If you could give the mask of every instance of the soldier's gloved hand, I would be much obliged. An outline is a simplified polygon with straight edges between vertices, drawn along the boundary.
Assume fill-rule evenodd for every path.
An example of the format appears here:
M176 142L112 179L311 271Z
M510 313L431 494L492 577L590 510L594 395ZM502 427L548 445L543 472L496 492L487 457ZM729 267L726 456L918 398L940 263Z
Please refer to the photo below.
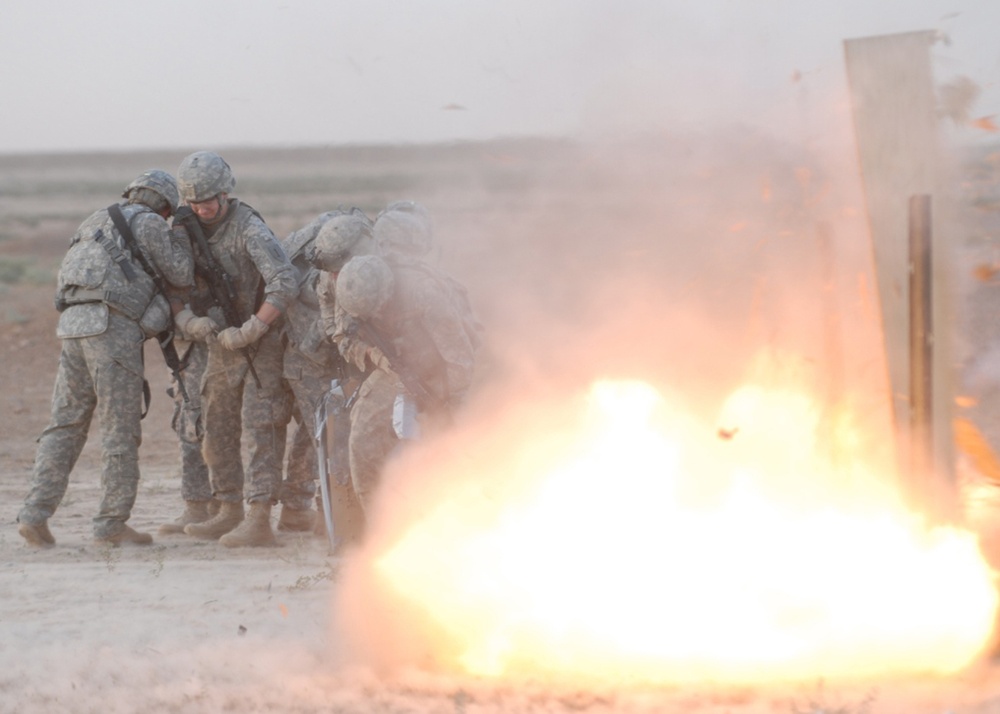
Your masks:
M220 329L218 324L209 317L203 317L195 316L189 308L186 307L174 317L175 325L182 335L189 339L199 341L205 341L213 337Z
M187 332L195 341L208 341L213 339L220 329L220 327L212 318L205 316L200 317L196 317L188 323Z
M267 332L270 326L253 314L240 328L229 327L218 334L218 341L226 350L240 350L257 341Z

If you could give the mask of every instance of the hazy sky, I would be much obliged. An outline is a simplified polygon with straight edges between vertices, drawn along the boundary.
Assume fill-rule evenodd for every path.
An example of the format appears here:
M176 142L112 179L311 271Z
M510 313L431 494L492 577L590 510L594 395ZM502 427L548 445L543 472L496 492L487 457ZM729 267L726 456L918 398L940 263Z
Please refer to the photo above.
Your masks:
M26 151L445 141L515 135L563 135L737 121L764 123L808 96L828 96L844 86L843 39L937 28L951 39L934 47L935 66L940 73L967 75L985 87L975 115L999 113L1000 2L993 0L487 0L173 0L168 3L140 3L124 0L5 0L0 25L0 61L3 65L0 152Z

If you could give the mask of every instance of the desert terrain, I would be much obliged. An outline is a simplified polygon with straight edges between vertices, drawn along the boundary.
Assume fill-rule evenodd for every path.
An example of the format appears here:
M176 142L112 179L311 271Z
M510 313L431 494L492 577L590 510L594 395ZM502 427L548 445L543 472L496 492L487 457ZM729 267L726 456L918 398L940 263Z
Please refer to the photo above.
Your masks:
M824 391L857 387L868 413L883 411L877 319L862 202L852 164L736 129L726 137L666 136L597 147L545 140L411 147L221 148L238 179L235 194L258 209L281 238L333 206L359 206L372 216L392 199L414 199L430 208L437 231L436 259L465 283L489 335L482 354L479 386L485 402L501 404L512 383L547 393L605 375L626 376L695 392L707 413L744 374L762 346L795 356L793 369ZM0 712L530 712L881 713L978 714L1000 711L1000 669L986 653L958 675L836 686L819 678L782 687L592 687L458 676L423 670L417 662L392 671L346 657L333 623L343 563L320 537L280 534L277 549L231 549L181 536L157 536L152 547L109 549L92 544L90 525L100 494L96 424L60 509L49 522L58 547L40 551L24 546L14 522L31 473L35 440L46 424L59 351L52 300L55 273L71 232L91 211L113 202L136 173L152 167L174 171L187 150L134 153L0 156L0 655ZM963 217L954 238L955 342L960 376L977 369L963 395L976 399L980 424L989 437L1000 370L982 359L1000 336L996 309L1000 284L977 268L1000 261L996 155L985 152L962 158L955 196ZM164 394L169 379L155 344L145 354L154 401L144 423L139 494L130 525L151 532L182 510L176 439L170 428L172 401ZM988 523L993 495L987 482L961 454L955 472L976 486L980 523Z

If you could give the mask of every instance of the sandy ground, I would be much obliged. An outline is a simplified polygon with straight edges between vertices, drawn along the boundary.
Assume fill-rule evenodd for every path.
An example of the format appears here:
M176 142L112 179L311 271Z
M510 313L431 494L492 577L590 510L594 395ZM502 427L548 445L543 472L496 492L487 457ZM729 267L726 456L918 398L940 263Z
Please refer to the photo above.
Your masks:
M30 221L23 201L2 203L0 257L29 261L40 276L0 286L0 665L0 712L373 712L663 712L837 714L986 714L1000 711L1000 669L985 659L957 677L830 687L819 681L782 688L555 689L528 682L486 682L410 670L390 674L365 667L337 667L338 641L331 623L341 564L319 537L279 534L279 548L235 550L181 536L159 537L152 547L111 549L92 544L91 522L100 494L95 430L72 477L66 500L50 523L59 547L40 551L23 545L14 521L30 475L35 439L45 425L58 354L50 277L67 234L88 211L117 195L103 187L84 196L56 196L52 203L63 212L46 217L37 207ZM371 210L403 192L426 196L450 242L444 256L472 286L486 320L501 333L509 327L506 313L531 302L559 310L592 290L590 256L608 264L602 241L580 242L595 225L601 234L638 218L654 222L668 213L670 227L684 235L704 228L687 214L712 214L700 172L685 175L621 169L629 185L616 191L602 185L584 211L568 200L571 191L539 193L538 175L566 174L566 165L525 168L525 156L492 147L479 156L489 168L456 196L454 166L468 160L447 155L433 163L435 182L389 185L333 202L354 202ZM180 513L177 443L169 426L172 403L163 393L168 378L153 344L146 352L154 404L144 424L141 487L131 524L149 532ZM330 205L322 195L296 196L299 204L267 203L268 175L274 186L287 174L321 169L251 152L238 157L251 175L251 203L275 218L276 233L287 232ZM722 313L753 301L730 297L707 283L695 284L653 247L634 239L614 251L618 263L641 264L671 274L679 295L706 291ZM87 156L69 161L3 166L6 183L40 205L48 176L86 177ZM558 365L572 364L575 357L552 346L574 332L582 317L571 312L536 341ZM349 155L363 178L385 163L400 176L427 156L386 157ZM125 181L158 157L117 158L125 168L100 174L111 187ZM560 271L583 279L561 288L539 278L550 275L552 255L564 255L568 245L574 258L558 265ZM690 265L727 270L726 256L686 248ZM741 198L738 191L725 195L733 210L717 217L721 232L735 232ZM666 194L641 195L635 187L652 182L671 186L673 204L655 210ZM674 346L645 341L644 345L657 361L678 353ZM521 295L491 291L515 274L521 279ZM981 238L974 261L990 257L993 243ZM576 186L593 186L601 172L583 172ZM508 244L475 241L491 234L507 235ZM737 316L749 338L757 337L752 322ZM342 186L329 176L317 194ZM778 222L799 220L772 208ZM175 166L180 154L164 156L163 166ZM587 170L592 164L574 160L571 169ZM533 238L543 234L552 241L544 248ZM722 361L716 353L703 367ZM629 339L628 330L611 335Z

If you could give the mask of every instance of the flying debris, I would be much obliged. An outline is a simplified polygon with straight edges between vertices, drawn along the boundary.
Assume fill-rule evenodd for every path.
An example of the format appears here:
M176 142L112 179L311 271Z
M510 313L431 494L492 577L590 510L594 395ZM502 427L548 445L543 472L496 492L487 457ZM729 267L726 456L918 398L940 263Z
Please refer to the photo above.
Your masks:
M993 115L985 116L975 119L970 122L973 127L993 133L1000 131L1000 128L997 124Z

